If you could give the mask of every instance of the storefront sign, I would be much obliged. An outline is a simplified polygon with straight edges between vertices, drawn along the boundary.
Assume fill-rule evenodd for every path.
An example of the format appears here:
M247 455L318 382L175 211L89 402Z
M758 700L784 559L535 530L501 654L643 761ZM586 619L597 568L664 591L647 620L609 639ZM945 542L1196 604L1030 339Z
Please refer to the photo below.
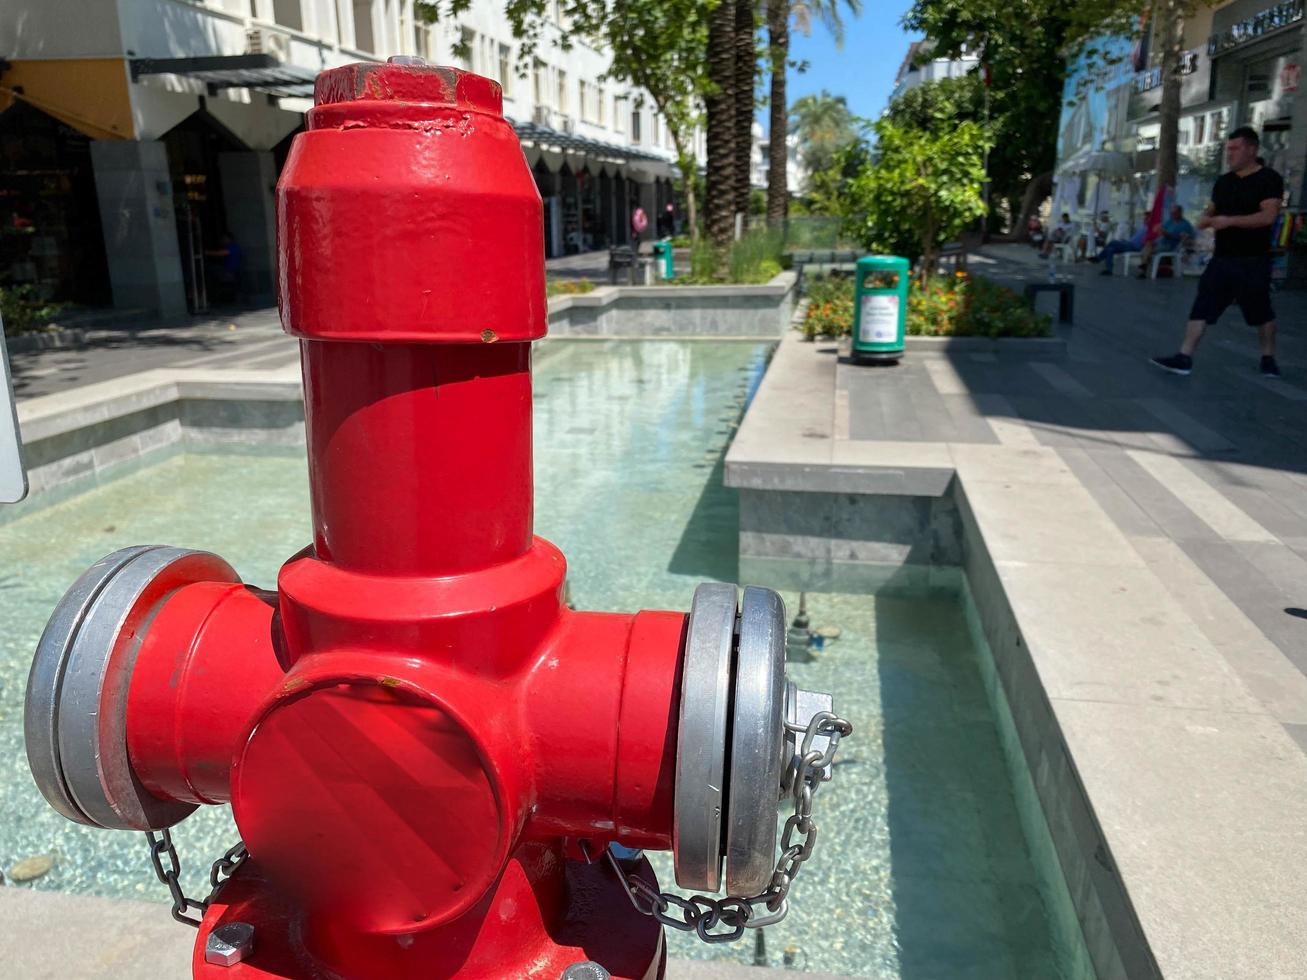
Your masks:
M1280 75L1281 90L1287 93L1292 92L1296 92L1299 88L1301 76L1301 67L1296 63L1292 62L1285 65L1282 69Z
M1285 0L1210 36L1208 43L1208 52L1212 57L1221 54L1301 21L1304 16L1304 0Z
M1134 79L1134 92L1140 94L1160 87L1162 83L1162 70L1160 66L1140 73ZM1194 74L1198 70L1200 54L1199 50L1195 49L1181 53L1178 73L1182 76Z

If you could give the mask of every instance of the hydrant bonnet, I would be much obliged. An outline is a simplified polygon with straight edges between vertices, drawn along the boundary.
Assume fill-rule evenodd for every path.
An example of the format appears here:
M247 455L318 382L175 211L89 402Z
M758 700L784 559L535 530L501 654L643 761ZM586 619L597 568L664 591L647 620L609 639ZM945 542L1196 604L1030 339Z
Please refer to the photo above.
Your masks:
M308 112L307 131L295 139L277 190L279 305L285 331L303 338L384 342L490 343L541 339L546 331L542 204L515 132L502 115L502 95L498 83L457 69L393 64L355 64L321 73L315 86L315 107Z

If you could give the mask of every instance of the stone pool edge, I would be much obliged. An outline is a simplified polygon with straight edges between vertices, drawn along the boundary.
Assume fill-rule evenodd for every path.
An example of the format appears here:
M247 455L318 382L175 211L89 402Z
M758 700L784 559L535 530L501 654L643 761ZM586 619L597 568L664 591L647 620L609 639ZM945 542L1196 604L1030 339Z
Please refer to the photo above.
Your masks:
M936 584L941 565L962 568L980 620L1097 974L1100 978L1177 976L1222 978L1302 975L1300 891L1307 869L1307 838L1295 826L1307 803L1302 754L1052 449L1003 446L854 441L847 438L847 404L839 406L834 352L790 335L781 344L726 458L725 483L740 490L742 574L751 560L789 559L811 588L860 587L913 591ZM1257 857L1257 848L1276 848L1274 859Z

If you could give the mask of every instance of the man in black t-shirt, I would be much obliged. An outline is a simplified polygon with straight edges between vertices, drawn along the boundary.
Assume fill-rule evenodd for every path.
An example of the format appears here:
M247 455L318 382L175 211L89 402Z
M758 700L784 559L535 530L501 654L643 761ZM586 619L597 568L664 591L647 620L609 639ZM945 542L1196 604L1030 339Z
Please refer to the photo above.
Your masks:
M1225 147L1229 170L1216 181L1208 207L1198 221L1198 228L1212 227L1215 231L1215 252L1199 282L1198 293L1190 313L1185 337L1177 354L1152 358L1152 363L1173 374L1189 375L1192 368L1192 357L1208 325L1215 323L1231 303L1238 303L1247 324L1258 328L1261 351L1260 371L1265 377L1281 377L1275 357L1276 321L1270 298L1270 252L1272 228L1280 211L1285 186L1281 176L1258 159L1259 138L1253 129L1244 126L1232 132Z

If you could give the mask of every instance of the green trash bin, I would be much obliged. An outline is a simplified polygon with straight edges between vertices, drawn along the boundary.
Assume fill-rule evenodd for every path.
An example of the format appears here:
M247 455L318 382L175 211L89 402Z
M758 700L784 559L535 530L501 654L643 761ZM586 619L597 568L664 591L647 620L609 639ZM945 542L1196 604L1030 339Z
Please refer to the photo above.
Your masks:
M673 247L670 239L656 240L652 245L652 251L656 260L661 260L661 266L659 272L661 278L668 280L674 279Z
M905 329L908 298L910 262L899 256L867 256L857 260L854 301L855 305L852 335L852 355L854 360L895 362L903 356L905 348Z

